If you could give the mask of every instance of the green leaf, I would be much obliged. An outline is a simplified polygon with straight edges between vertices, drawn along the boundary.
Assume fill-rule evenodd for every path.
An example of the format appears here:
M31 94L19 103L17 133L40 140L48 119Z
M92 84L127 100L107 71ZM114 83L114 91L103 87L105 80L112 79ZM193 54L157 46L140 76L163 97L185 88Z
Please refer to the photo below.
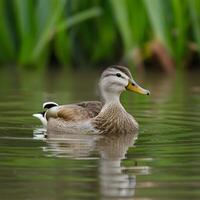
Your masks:
M127 10L127 5L126 0L110 0L111 6L113 10L114 16L117 23L120 34L121 34L125 49L125 51L128 55L128 52L132 49L134 44L133 43L131 28L129 20L129 18Z
M18 58L19 59L19 63L26 63L29 59L31 50L32 50L34 44L35 34L35 30L34 11L34 5L35 7L34 1L30 0L26 1L22 0L16 0L12 2L14 2L14 6L15 10L16 21L18 32L20 42Z
M200 1L198 0L188 0L189 9L192 22L192 27L195 39L198 45L198 50L200 53L200 11L199 13L200 9Z
M59 23L57 27L56 32L64 31L65 30L72 27L72 26L77 25L77 24L94 17L100 16L101 14L101 9L97 7L93 8L79 12L78 14L73 14L75 15L71 16L67 19Z
M5 2L4 0L0 0L0 11L1 15L0 20L0 53L2 60L6 61L7 59L9 62L14 59L15 55L15 47L13 38L11 32L10 27L10 23L9 25L8 20L7 11L5 6Z
M171 28L169 24L169 19L166 17L170 16L169 2L170 1L151 0L143 0L148 14L153 31L155 38L161 42L172 55L173 53L173 48L171 42Z
M37 36L36 40L35 45L31 54L31 60L35 61L39 59L42 54L42 51L44 51L47 44L51 39L53 36L55 32L56 24L58 21L63 11L66 0L54 1L56 0L39 0L39 1L36 14L37 14L36 18L38 19L36 21L38 26L37 29Z

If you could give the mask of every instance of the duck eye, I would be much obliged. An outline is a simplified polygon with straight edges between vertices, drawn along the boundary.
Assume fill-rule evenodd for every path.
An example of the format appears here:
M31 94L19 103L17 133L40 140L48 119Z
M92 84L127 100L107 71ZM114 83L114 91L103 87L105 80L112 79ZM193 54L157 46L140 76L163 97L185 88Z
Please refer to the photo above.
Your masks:
M121 77L121 74L119 73L116 74L117 77Z

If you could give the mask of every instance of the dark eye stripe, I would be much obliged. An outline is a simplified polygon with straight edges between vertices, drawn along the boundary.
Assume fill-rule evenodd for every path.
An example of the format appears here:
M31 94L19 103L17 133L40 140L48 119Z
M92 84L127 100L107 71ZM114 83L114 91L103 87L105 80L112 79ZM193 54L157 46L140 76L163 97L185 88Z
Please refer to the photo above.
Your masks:
M103 77L103 78L111 76L115 76L123 78L123 76L119 73L107 73L109 74L105 74ZM118 76L118 74L119 74L119 75Z

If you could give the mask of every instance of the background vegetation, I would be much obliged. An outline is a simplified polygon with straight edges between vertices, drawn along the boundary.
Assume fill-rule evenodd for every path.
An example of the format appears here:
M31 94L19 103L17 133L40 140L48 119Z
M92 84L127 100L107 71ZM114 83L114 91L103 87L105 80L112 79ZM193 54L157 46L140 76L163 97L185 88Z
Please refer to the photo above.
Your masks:
M189 65L194 62L199 62L198 55L200 51L200 0L103 0L15 0L0 0L0 63L5 64L15 64L28 67L32 66L36 67L51 64L70 66L100 66L98 65L120 62L132 62L136 65L142 67L147 63L158 63L165 71L170 72L179 67Z

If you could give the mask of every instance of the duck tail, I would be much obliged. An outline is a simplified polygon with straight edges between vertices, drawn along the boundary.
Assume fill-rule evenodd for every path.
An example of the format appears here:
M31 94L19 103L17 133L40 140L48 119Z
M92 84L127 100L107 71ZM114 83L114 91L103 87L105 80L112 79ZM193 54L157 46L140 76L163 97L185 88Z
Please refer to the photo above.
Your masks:
M40 119L44 117L45 113L45 110L44 112L40 112L32 114L32 116L37 118Z
M48 126L47 125L46 113L49 108L50 110L50 108L58 106L58 104L54 102L46 102L44 103L43 104L43 109L46 111L39 112L32 115L34 117L38 118L40 120L44 127Z
M40 120L43 126L46 127L47 125L47 121L45 115L45 111L41 112L39 112L32 115L34 117Z

